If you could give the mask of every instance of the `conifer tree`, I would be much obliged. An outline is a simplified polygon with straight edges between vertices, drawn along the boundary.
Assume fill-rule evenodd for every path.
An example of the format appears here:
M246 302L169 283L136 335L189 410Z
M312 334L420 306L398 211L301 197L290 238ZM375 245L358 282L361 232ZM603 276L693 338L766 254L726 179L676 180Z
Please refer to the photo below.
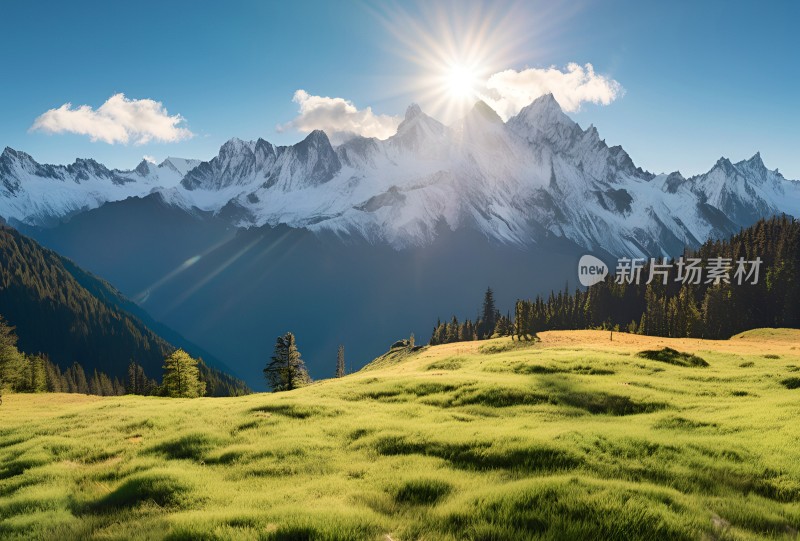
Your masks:
M23 375L24 363L24 357L19 351L16 346L17 338L14 332L14 327L9 326L3 317L0 315L0 392L5 387L10 388L16 386Z
M200 378L200 374L198 366L198 360L193 358L182 349L177 349L165 359L163 368L165 372L163 378L162 385L165 396L174 397L178 397L193 398L205 395L206 389L206 384Z
M495 328L498 312L496 308L492 289L489 287L485 293L482 312L481 323L479 330L479 338L481 339L490 338Z
M273 355L263 371L268 385L276 392L281 391L288 391L307 384L311 381L300 354L297 348L294 334L290 332L277 338Z

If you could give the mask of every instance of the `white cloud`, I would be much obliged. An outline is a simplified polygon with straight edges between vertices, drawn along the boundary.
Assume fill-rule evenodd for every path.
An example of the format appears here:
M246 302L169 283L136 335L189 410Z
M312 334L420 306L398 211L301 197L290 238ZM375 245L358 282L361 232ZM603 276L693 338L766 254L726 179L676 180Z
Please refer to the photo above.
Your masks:
M190 138L195 134L183 126L185 119L179 115L170 116L162 103L148 99L127 99L124 94L119 93L112 96L96 110L86 104L73 108L72 103L67 103L56 109L50 109L38 117L29 130L50 133L72 133L90 136L91 141L101 141L111 144L117 143L142 145L152 141L159 142L175 142Z
M360 110L351 102L340 97L335 98L311 95L302 89L295 92L293 101L299 105L299 115L291 121L275 128L281 133L292 128L304 133L319 129L324 130L334 144L341 143L354 134L366 137L373 137L384 139L394 134L402 118L397 116L381 115L375 114L369 106Z
M156 158L150 155L144 155L143 158L143 160L148 162L152 164L157 164Z
M624 90L618 82L604 75L596 74L592 65L588 63L583 66L570 62L563 71L555 67L545 68L531 68L520 71L510 69L491 75L486 82L487 94L485 100L504 118L508 118L516 114L535 99L548 93L552 93L563 109L571 112L578 111L584 102L607 105L624 94Z

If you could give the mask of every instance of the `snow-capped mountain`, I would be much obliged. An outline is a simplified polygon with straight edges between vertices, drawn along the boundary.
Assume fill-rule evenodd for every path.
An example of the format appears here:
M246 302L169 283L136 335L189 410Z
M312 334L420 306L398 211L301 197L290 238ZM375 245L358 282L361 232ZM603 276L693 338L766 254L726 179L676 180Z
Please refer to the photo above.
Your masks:
M122 200L134 196L144 196L154 191L178 185L187 173L199 165L201 161L176 158L168 158L158 165L144 160L134 169L129 171L111 170L91 159L77 159L72 165L40 165L28 154L6 147L0 157L0 215L6 219L28 224L47 225L80 212L98 207L106 202Z
M505 123L487 104L480 102L462 119L449 127L426 115L416 104L409 107L395 135L385 140L356 137L334 148L323 131L315 131L293 146L275 146L262 139L248 142L232 138L208 163L170 158L157 166L145 161L132 171L110 170L91 160L78 160L70 166L39 165L29 155L6 148L0 159L0 216L27 224L43 225L109 202L159 191L172 206L214 212L241 227L283 224L316 232L333 232L342 237L357 237L399 248L430 244L440 227L476 229L492 240L524 247L551 236L564 237L584 247L621 255L674 255L711 237L725 236L763 217L783 213L800 216L800 184L766 168L759 155L735 164L723 158L707 173L686 179L679 172L657 175L638 169L623 148L607 146L593 126L584 130L565 114L551 95L540 97Z

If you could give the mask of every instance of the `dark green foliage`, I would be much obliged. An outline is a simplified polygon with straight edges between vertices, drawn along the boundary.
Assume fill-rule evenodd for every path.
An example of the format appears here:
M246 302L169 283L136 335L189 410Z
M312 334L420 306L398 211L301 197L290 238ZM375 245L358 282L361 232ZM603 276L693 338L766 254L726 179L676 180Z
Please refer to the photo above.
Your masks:
M659 350L647 350L637 353L638 357L686 367L705 367L709 366L705 360L695 355L681 352L668 347L665 347Z
M27 352L42 352L60 366L68 366L74 362L79 362L91 371L112 369L113 376L123 376L130 357L137 359L144 366L154 369L173 348L142 324L138 319L98 299L78 283L65 267L60 256L7 227L0 228L0 301L4 314L17 328L20 349Z
M275 391L288 391L309 384L311 380L296 345L295 335L289 332L277 338L273 356L263 371L268 385Z
M489 287L485 293L481 318L478 323L477 328L477 334L480 339L489 338L493 335L499 315L498 311L496 308L492 289Z
M16 346L17 342L17 338L12 327L0 316L0 393L5 388L14 388L24 378L25 358L19 351Z
M736 284L733 270L730 274L731 283L705 284L684 284L676 279L678 275L678 265L672 265L665 285L658 278L650 284L645 283L650 271L648 263L642 270L640 284L617 284L612 276L584 291L551 293L547 298L538 297L534 300L519 300L515 305L513 325L508 331L505 323L496 329L523 340L543 330L612 329L656 336L725 339L749 329L767 327L800 328L800 241L800 221L784 216L763 219L726 241L708 241L695 252L687 252L683 256L700 258L704 261L718 257L751 261L758 257L762 260L758 283ZM449 324L437 323L431 341L432 345L455 341L461 336L466 340L485 338L481 334L471 337L465 333L453 332L450 328L456 320Z
M149 373L157 373L164 357L176 348L155 333L136 315L125 309L134 305L108 284L77 267L72 262L45 248L10 227L0 225L0 303L3 313L16 328L19 350L28 353L35 353L47 360L44 367L48 392L108 392L112 387L115 394L122 394L120 380L128 381L128 369L131 359ZM201 363L200 370L208 384L209 394L215 396L243 394L249 392L247 386L239 380ZM35 378L24 385L24 390L39 390L41 380L41 362L39 367L28 367L35 372L27 376Z
M157 382L147 377L143 368L143 367L133 361L131 361L128 366L128 375L126 389L126 394L151 395L157 386Z
M207 365L202 358L198 360L198 366L201 380L206 383L206 389L205 396L217 397L236 396L246 395L252 392L245 382L240 379L218 369Z

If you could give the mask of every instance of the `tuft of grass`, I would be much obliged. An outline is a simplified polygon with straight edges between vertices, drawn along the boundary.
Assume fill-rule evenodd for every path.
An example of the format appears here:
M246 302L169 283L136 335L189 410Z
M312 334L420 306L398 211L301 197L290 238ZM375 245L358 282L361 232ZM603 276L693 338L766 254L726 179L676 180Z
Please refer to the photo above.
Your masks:
M270 413L296 419L307 419L313 416L331 417L339 414L339 410L332 410L322 407L314 405L286 404L266 404L250 410L255 413Z
M705 360L695 355L681 352L668 347L665 347L659 350L645 350L638 353L637 356L643 358L667 363L680 366L689 367L705 367L709 366Z
M567 392L553 395L551 399L555 404L566 405L582 409L593 414L606 414L616 416L623 416L654 412L666 408L668 404L657 402L638 402L627 396L601 392L597 393L585 392Z
M800 377L789 377L781 380L781 384L785 386L786 388L791 390L800 388Z
M173 439L168 440L158 444L150 448L151 452L165 455L168 459L188 459L198 461L202 460L205 454L215 445L219 443L219 439L210 437L203 433L192 433Z
M153 470L131 476L113 491L88 506L88 510L94 512L108 512L135 507L139 505L148 503L167 508L187 508L197 503L201 499L195 491L193 484L188 478L177 476L168 470Z
M712 423L692 420L678 416L673 416L669 417L666 417L656 422L653 426L658 429L669 430L692 430L717 427L717 423Z
M406 482L394 493L394 501L400 504L415 505L434 505L451 492L453 487L450 484L440 480L434 479L415 479Z
M533 339L527 340L493 340L489 343L480 347L479 352L486 355L493 355L532 347L539 341L538 337L533 337Z
M464 357L447 357L447 358L431 363L426 367L426 370L457 370L461 368L466 360Z

